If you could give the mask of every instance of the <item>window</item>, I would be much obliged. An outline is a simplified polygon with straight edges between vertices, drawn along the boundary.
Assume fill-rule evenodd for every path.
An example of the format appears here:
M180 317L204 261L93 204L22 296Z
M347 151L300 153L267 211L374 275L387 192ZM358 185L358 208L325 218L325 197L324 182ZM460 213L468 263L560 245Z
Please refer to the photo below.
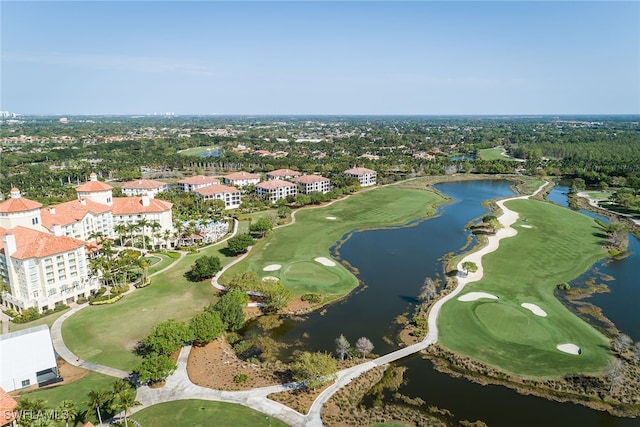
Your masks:
M33 225L37 225L38 223L38 219L39 218L36 217L32 218L32 223Z
M22 383L22 387L26 387L30 386L30 379L25 379L27 380L22 380L21 385Z

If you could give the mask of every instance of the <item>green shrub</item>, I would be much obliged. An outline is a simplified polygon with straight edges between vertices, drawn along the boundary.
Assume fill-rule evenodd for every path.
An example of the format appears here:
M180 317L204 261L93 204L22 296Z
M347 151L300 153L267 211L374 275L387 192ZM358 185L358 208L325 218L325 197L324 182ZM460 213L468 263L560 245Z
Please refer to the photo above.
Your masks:
M309 293L301 296L301 300L303 301L307 301L312 304L316 304L322 302L322 296L318 294L313 293Z
M241 373L234 376L234 382L237 384L241 384L247 381L249 377L248 375L244 373Z
M120 300L124 295L120 294L114 297L110 298L109 300L107 296L105 296L93 299L90 303L90 305L100 305L111 304L116 302Z
M10 317L15 317L19 315L20 314L16 311L12 309L5 309L7 310L3 310L3 313Z
M136 283L135 286L136 288L141 289L139 288L144 288L150 285L151 283L151 278L146 278L148 279L144 282L140 283Z
M87 302L88 300L88 298L84 297L78 297L76 301L78 305L79 304L83 304Z

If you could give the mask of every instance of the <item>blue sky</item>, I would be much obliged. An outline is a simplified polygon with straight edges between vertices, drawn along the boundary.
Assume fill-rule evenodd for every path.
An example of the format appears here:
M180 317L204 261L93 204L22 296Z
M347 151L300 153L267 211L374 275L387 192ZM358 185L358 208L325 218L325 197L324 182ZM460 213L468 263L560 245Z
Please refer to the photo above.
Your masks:
M57 2L1 1L1 64L0 109L26 114L145 114L159 112L190 114L640 114L640 2L402 2L217 2L121 1L107 2L69 1Z

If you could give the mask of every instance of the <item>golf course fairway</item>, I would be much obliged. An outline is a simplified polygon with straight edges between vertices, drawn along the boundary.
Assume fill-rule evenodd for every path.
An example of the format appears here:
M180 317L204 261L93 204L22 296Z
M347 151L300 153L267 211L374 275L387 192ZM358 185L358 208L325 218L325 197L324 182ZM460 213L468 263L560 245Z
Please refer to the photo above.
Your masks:
M311 293L321 294L328 300L344 297L358 285L356 277L346 268L338 262L333 265L327 261L332 260L329 249L346 234L357 229L374 228L406 224L411 220L425 217L434 213L438 204L444 202L443 198L435 193L426 190L402 188L395 186L389 186L359 193L324 207L298 210L295 214L295 223L288 226L279 228L257 243L246 258L228 270L220 279L220 283L224 285L229 276L248 270L252 270L262 277L271 276L279 278L284 286L295 296Z
M554 295L555 286L576 278L597 260L606 256L604 232L592 218L549 203L532 200L512 200L505 203L507 208L518 213L519 217L513 227L518 233L514 236L501 240L497 250L482 257L484 275L481 280L468 284L461 293L482 292L495 295L498 299L484 298L455 298L444 304L438 318L439 342L445 348L477 359L489 365L522 377L556 377L571 374L600 373L606 366L611 357L608 340L601 333L567 309ZM579 349L579 354L571 354L556 347L563 344L575 344Z

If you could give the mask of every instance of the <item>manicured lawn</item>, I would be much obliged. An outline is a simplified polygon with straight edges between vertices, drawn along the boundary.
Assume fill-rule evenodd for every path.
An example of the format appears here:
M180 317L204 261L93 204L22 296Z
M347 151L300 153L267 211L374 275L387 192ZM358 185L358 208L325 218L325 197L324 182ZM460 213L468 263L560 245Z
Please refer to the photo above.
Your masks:
M31 392L23 395L30 398L47 400L47 407L55 408L62 400L72 400L78 405L79 411L82 414L88 410L88 406L85 403L88 399L87 395L91 389L102 390L109 390L115 378L94 372L90 372L85 376L69 384ZM88 418L97 425L97 414L92 410Z
M519 375L530 377L549 377L577 373L599 373L611 358L606 338L563 306L553 295L555 287L576 277L585 271L598 259L606 255L602 232L591 218L549 203L530 200L517 200L505 203L507 207L519 213L521 217L514 226L518 232L517 236L501 240L498 250L483 257L484 275L483 280L468 285L463 292L480 291L496 295L498 300L482 299L470 302L462 302L454 299L444 304L438 320L441 344L450 349L476 358L488 364ZM556 344L572 343L581 347L582 355L572 355L556 350ZM534 303L547 313L547 317L538 316L519 305L523 303Z
M45 324L49 326L49 330L53 324L60 316L68 311L68 309L64 310L48 315L34 321L20 324L11 322L9 325L9 332L14 332L26 329Z
M590 198L601 201L605 200L609 200L611 198L612 194L611 192L593 191L595 192L589 192L587 193Z
M219 256L223 264L229 263L234 258L226 256L222 251L227 247L225 243L208 248L197 254L188 255L171 269L164 273L153 277L151 286L136 291L114 304L88 307L67 319L63 325L62 332L65 343L79 358L130 371L141 359L132 352L138 341L146 336L156 323L172 318L182 321L186 321L209 304L217 299L216 293L208 280L200 283L188 282L184 277L184 273L189 270L197 258L203 255Z
M221 426L245 426L249 427L270 426L286 426L286 424L276 419L254 410L237 404L200 400L183 400L158 404L142 410L130 416L133 420L137 421L143 426L165 427L184 426L196 427Z
M202 154L217 150L220 147L215 146L211 146L209 147L196 147L187 149L178 153L179 154L187 156L187 155L192 156L199 156Z
M168 256L163 254L157 253L148 254L145 258L148 259L149 265L148 274L152 274L165 268L171 264L175 260Z
M261 277L274 276L280 278L283 284L297 296L310 292L319 293L331 299L344 296L357 286L357 279L343 265L325 266L313 260L317 257L331 258L329 252L330 247L352 230L371 227L380 227L403 224L411 220L432 214L435 210L434 206L443 201L441 197L429 191L394 187L386 187L360 193L325 207L298 210L295 215L295 224L279 228L257 243L248 257L225 273L220 282L232 275L247 270L255 270ZM277 263L283 267L276 271L264 271L263 267Z
M508 160L511 158L502 155L503 150L502 146L492 148L479 150L479 158L483 160Z

